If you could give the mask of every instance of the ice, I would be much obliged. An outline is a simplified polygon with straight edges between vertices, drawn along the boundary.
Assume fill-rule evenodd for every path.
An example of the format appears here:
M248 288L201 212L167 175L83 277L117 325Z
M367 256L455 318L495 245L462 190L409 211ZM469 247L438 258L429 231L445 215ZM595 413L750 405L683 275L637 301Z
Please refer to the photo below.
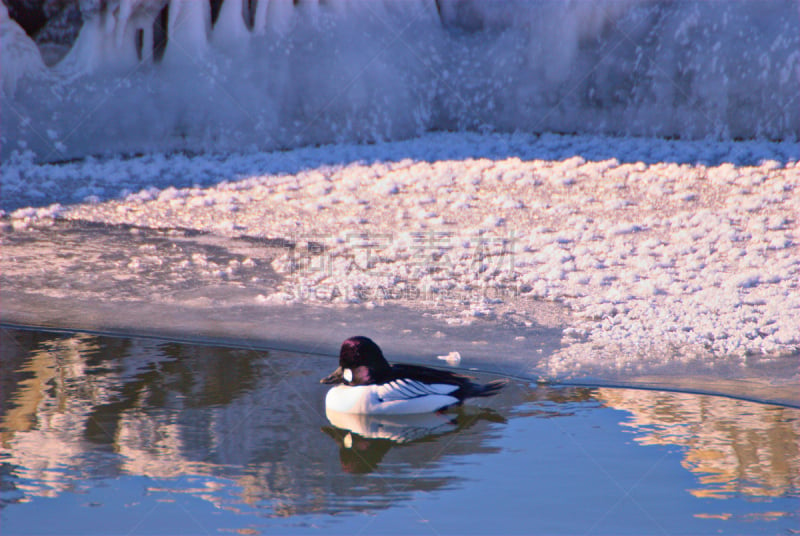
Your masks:
M235 52L240 51L249 44L249 32L245 23L245 6L242 0L226 0L222 5L215 25L214 25L212 37L214 44L222 48L229 48Z
M37 78L45 74L45 67L38 49L33 41L29 38L18 24L9 18L7 7L3 3L0 7L0 60L3 92L7 94L14 94L18 81L23 78Z
M6 158L14 151L32 151L39 160L60 160L92 154L162 150L234 150L273 149L334 142L371 142L412 137L429 130L572 132L727 139L736 138L797 139L800 121L794 105L800 97L800 30L794 1L662 2L606 0L595 2L480 2L476 0L262 1L224 0L212 29L209 4L203 0L117 0L83 3L84 26L66 58L54 68L44 68L32 45L4 15L4 82L2 156ZM160 9L168 7L166 50L160 58L152 36ZM578 162L568 162L554 178L569 186L581 178L567 173ZM58 133L55 141L41 135L48 130ZM29 52L10 54L17 45Z
M266 28L270 29L279 36L283 36L291 30L295 14L292 0L259 0L264 3L264 7L259 6L260 13L257 12L257 18L255 26L256 31L260 33Z
M54 69L70 78L78 75L99 71L115 73L126 73L143 61L152 61L153 33L153 23L163 3L156 0L118 0L105 7L97 5L93 9L84 7L87 19L69 53ZM137 44L137 32L141 32L141 44Z
M209 3L192 0L171 0L169 5L168 36L167 48L164 54L164 63L176 66L195 63L204 55L209 47L209 37L211 30L211 15ZM224 28L234 33L221 37L217 37L217 41L223 41L226 45L233 41L238 42L240 28L230 22L233 17L236 5L232 10L228 5L221 14L226 16L221 21ZM236 4L237 0L226 0L226 3Z

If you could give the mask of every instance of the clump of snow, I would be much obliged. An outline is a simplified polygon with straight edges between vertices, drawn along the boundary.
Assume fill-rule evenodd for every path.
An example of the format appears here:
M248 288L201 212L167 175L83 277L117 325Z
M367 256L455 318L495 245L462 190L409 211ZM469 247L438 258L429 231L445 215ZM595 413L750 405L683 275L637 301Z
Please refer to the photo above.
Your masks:
M452 351L445 355L441 355L437 356L438 359L446 361L449 365L454 366L458 366L461 361L461 354L457 351Z
M31 207L23 208L13 211L10 215L11 222L14 229L23 229L33 224L41 225L43 223L50 223L64 212L64 208L58 203L53 204L42 208L35 208Z

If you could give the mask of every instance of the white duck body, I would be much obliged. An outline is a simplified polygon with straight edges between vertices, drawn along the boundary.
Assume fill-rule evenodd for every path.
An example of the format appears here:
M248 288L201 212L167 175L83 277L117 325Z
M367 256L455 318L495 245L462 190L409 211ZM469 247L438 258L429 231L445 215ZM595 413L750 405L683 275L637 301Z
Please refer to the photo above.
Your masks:
M399 415L426 413L437 411L460 402L458 398L449 394L458 390L459 386L451 384L428 384L416 380L401 378L382 384L360 385L353 386L339 385L330 389L326 396L326 410L350 414Z

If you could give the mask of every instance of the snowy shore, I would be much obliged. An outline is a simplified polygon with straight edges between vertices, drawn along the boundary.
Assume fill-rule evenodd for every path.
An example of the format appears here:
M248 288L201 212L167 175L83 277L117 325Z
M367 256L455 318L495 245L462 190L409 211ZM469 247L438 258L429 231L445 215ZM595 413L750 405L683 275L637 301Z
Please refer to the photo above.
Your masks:
M380 144L327 146L286 152L222 155L162 155L42 165L19 159L3 163L4 235L45 224L53 218L156 228L192 229L220 236L283 240L291 246L270 259L279 281L247 296L250 307L293 305L372 310L389 305L421 311L451 326L513 326L520 334L549 322L542 318L542 304L563 305L561 346L539 362L538 373L555 378L691 373L694 362L731 370L775 366L777 383L796 379L800 334L800 258L797 241L800 175L796 144L759 142L684 142L653 139L466 134L431 134L409 141ZM220 281L253 270L255 259L244 258L210 270ZM130 251L129 263L119 265L120 277L157 261L145 251ZM160 270L179 272L204 263L199 257ZM33 207L8 206L15 198ZM37 191L46 203L34 204ZM257 285L257 274L247 275Z

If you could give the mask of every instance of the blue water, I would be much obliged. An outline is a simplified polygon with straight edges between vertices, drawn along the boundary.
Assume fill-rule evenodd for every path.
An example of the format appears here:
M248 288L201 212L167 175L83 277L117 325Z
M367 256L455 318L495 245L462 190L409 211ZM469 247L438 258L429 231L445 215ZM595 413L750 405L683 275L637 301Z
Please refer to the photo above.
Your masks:
M800 410L721 397L657 391L539 385L512 383L499 395L439 417L395 422L330 422L324 411L325 386L317 383L335 364L331 357L190 345L151 339L130 339L3 329L1 350L0 509L1 534L304 534L308 533L559 534L788 534L800 529L800 454Z

